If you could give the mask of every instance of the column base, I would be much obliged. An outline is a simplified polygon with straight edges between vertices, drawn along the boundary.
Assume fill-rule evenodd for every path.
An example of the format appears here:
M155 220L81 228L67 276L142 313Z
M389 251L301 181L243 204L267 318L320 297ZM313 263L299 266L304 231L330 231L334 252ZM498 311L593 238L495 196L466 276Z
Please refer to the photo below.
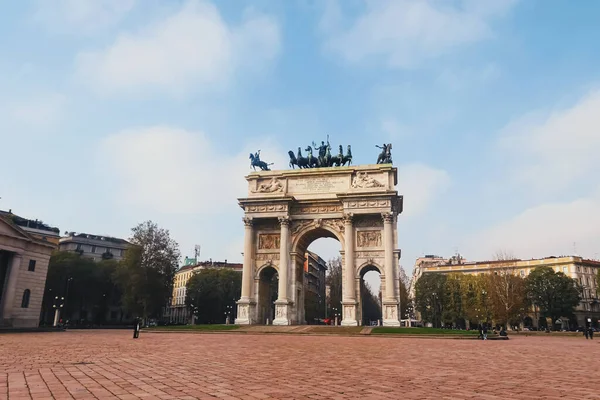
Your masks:
M399 327L401 326L398 314L398 301L384 301L382 306L383 316L383 326L394 327Z
M279 326L284 326L291 325L290 314L290 305L289 301L285 300L277 300L275 303L275 318L272 324Z
M256 303L249 299L240 299L237 303L238 308L237 317L234 322L237 325L250 325L255 323L256 309Z
M356 309L357 303L354 301L342 301L343 315L342 313L343 318L341 324L343 326L358 326L358 322L356 318Z

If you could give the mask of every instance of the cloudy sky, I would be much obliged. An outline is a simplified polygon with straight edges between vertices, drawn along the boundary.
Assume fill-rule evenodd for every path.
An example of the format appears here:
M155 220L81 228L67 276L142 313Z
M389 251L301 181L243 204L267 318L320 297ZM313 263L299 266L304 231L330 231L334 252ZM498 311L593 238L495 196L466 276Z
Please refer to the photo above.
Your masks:
M500 248L523 258L577 253L585 257L600 258L600 46L599 3L595 1L436 0L292 0L288 1L114 0L2 1L0 24L0 207L72 231L128 237L131 227L150 218L171 231L185 255L191 255L195 244L202 245L202 259L241 261L243 226L236 198L244 196L249 152L262 149L261 158L287 169L287 151L330 136L333 145L352 144L355 164L375 163L378 143L393 142L393 158L399 170L398 191L405 196L405 208L398 225L403 267L410 273L416 257L425 254L451 255L458 251L470 260L489 259ZM324 240L316 246L327 259L338 245Z

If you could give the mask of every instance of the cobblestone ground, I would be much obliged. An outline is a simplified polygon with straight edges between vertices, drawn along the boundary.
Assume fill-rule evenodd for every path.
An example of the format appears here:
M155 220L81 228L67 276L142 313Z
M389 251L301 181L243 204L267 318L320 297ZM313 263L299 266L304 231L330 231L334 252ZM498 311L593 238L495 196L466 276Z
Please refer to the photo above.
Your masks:
M587 341L583 338L520 337L504 341L283 335L191 334L142 333L140 339L132 340L130 331L71 331L63 333L0 334L0 399L138 399L340 399L507 398L511 399L600 398L600 340Z

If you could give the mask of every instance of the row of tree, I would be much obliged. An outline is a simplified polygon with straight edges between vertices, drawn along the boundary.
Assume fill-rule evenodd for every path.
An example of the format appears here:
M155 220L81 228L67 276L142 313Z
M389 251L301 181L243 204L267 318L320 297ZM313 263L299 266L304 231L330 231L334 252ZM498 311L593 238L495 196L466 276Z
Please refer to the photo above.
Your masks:
M42 322L51 323L55 307L62 307L62 318L66 320L76 315L80 321L75 322L101 324L105 323L108 310L118 309L120 323L127 315L145 318L159 318L171 295L174 275L177 270L180 256L178 244L170 238L169 231L158 227L155 223L148 221L133 228L132 235L129 240L132 245L125 254L124 259L119 262L107 259L96 262L77 253L63 252L55 252L50 259L42 309Z
M509 268L497 268L493 273L478 275L427 273L420 277L415 286L415 305L423 320L431 323L436 327L449 325L464 328L470 323L492 322L499 325L517 326L530 314L537 314L536 317L551 318L553 323L562 317L573 317L574 308L579 304L581 290L576 281L560 272L555 272L551 267L537 267L525 278L516 275Z

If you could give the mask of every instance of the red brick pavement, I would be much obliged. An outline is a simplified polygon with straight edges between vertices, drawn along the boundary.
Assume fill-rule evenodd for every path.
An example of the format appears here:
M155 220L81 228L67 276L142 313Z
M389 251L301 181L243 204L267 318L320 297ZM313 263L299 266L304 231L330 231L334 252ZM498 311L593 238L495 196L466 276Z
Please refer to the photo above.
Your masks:
M62 333L0 334L0 399L209 399L437 399L490 398L519 399L600 399L600 340L587 341L583 338L537 337L519 337L504 341L285 335L142 333L139 339L133 340L129 331L71 331Z

